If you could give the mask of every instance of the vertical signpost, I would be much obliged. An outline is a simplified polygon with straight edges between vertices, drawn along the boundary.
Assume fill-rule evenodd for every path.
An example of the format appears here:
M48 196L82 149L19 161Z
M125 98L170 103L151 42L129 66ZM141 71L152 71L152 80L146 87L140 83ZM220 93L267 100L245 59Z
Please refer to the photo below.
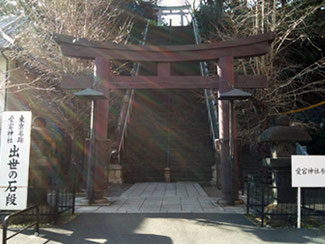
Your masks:
M0 158L0 210L21 210L27 208L28 175L29 171L29 161L30 147L31 119L32 117L31 112L19 111L8 111L3 113L2 124Z
M325 156L310 156L292 155L292 166L291 170L292 178L292 187L297 187L297 229L301 228L301 187L306 187L310 188L315 187L325 187Z

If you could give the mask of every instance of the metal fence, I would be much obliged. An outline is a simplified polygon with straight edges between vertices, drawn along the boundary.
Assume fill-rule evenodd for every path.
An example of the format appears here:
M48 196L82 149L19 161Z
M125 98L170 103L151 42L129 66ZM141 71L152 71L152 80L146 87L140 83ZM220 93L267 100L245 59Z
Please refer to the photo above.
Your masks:
M246 187L247 191L247 214L251 214L257 218L260 222L262 227L267 224L274 225L279 224L296 225L297 215L297 189L291 187L291 178L290 171L278 171L273 173L269 172L257 175L249 175L247 179L247 183ZM325 188L301 188L302 200L301 198L302 218L303 224L315 221L325 221Z
M39 208L36 204L36 206L33 206L21 211L13 213L13 214L6 216L4 220L3 227L2 244L6 244L9 239L11 239L31 227L35 226L35 232L38 236L39 232ZM12 234L9 237L8 234L9 226L11 222L14 218L20 217L24 217L25 214L33 211L34 209L35 211L35 220L31 223L25 226L19 230L17 230Z
M28 190L28 206L37 205L39 206L39 213L41 221L49 223L52 222L56 223L61 215L69 210L74 215L75 207L75 194L76 190L75 181L75 177L73 177L68 181L58 183L58 181L52 181L49 185L41 187L30 186ZM8 215L13 213L13 211L0 211L0 224L4 219ZM29 213L30 217L36 213Z
M57 222L58 218L64 213L70 210L72 214L74 214L75 208L75 185L68 186L70 185L54 185L46 189L42 188L30 188L29 195L29 204L40 204L40 216L42 221L51 222Z

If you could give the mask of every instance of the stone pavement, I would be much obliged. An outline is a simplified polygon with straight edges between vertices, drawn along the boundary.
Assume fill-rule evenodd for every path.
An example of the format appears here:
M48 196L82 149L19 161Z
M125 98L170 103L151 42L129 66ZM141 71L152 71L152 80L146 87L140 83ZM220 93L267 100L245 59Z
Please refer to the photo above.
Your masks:
M97 204L89 206L86 203L85 199L79 198L76 202L76 212L79 213L244 213L245 209L243 205L234 207L224 207L219 204L218 203L219 198L212 198L207 196L207 195L198 183L191 182L163 183L156 182L152 183L136 183L119 197L108 197L109 204Z

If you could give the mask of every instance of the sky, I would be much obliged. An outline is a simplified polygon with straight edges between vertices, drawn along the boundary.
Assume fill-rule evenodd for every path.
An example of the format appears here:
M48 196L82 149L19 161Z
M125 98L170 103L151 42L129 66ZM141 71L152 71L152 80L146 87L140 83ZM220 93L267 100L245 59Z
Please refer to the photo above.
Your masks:
M180 0L162 0L160 4L162 6L176 6L183 5L182 1Z
M162 0L160 4L162 6L179 6L186 5L183 3L187 1L185 0ZM192 0L188 0L189 3L191 3L194 1ZM198 2L200 1L195 1Z

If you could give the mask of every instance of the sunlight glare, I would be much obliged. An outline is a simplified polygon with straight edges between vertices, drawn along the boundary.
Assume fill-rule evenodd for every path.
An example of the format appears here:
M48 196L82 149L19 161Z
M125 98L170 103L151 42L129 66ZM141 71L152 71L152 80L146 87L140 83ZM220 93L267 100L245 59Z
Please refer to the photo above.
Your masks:
M105 239L97 239L91 238L87 238L84 240L96 243L104 244L105 243L109 240Z

